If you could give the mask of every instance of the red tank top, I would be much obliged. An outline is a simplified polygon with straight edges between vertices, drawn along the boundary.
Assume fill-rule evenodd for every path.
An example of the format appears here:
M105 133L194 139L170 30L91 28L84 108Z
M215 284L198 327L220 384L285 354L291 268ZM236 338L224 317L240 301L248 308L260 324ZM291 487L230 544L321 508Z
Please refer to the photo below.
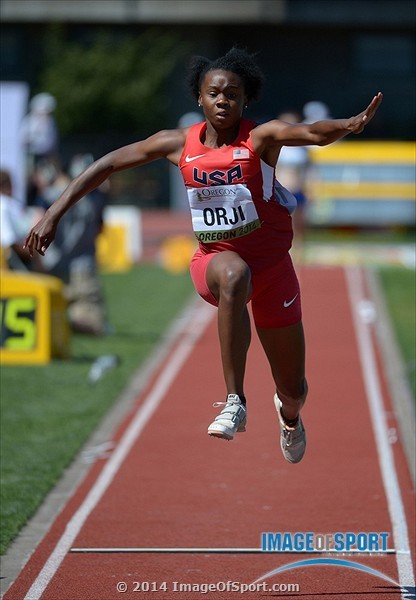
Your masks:
M263 162L253 149L250 133L257 123L242 118L238 135L231 145L216 149L208 148L202 144L201 139L206 129L206 122L193 125L189 130L179 164L187 191L192 215L193 228L201 250L204 254L229 250L237 252L255 272L273 265L284 257L290 249L293 235L290 211L296 202L292 194L286 190L276 181L273 168Z

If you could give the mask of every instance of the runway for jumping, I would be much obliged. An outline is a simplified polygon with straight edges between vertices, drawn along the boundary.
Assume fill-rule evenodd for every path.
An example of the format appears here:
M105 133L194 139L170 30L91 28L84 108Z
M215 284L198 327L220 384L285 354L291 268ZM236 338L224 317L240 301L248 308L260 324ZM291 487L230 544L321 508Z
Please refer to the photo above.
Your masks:
M182 323L167 356L155 368L131 410L112 432L112 452L96 459L4 597L8 600L103 600L143 598L171 599L296 598L308 599L389 600L412 598L415 539L414 491L376 333L377 317L364 270L359 267L307 267L300 271L307 348L307 371L310 393L302 414L309 439L305 459L298 465L287 464L281 455L277 418L273 404L273 383L266 360L255 333L249 353L246 380L248 407L248 432L238 434L232 443L208 437L206 429L217 413L212 404L225 398L217 335L216 309L197 301ZM336 552L327 548L311 552L278 552L261 549L262 532L277 534L321 536L340 534L384 535L387 547Z

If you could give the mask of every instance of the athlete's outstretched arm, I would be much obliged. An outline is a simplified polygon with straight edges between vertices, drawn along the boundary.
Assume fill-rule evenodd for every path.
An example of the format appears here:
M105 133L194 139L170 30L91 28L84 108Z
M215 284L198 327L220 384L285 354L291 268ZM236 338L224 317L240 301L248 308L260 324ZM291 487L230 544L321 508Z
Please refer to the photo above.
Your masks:
M93 163L77 177L72 181L58 199L51 205L42 218L30 231L24 244L32 257L35 250L42 256L55 237L57 225L64 214L78 201L94 189L98 187L112 174L120 171L139 166L160 158L167 158L176 164L185 139L184 130L166 130L155 134L145 140L128 145L107 154Z
M253 131L252 136L257 152L261 153L269 148L277 145L280 146L315 145L324 146L340 139L351 133L358 134L362 132L365 127L371 120L382 102L383 95L380 91L372 100L365 110L355 116L345 119L337 119L320 121L310 124L289 124L282 121L276 120L271 121L260 126Z

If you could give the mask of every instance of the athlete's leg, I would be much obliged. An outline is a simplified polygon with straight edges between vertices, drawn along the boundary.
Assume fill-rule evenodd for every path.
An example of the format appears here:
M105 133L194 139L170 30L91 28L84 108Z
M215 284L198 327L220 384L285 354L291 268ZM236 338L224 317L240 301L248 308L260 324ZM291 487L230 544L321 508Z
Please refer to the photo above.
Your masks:
M228 394L234 393L244 397L244 390L243 385L247 353L251 339L251 332L250 321L246 305L251 293L251 275L249 267L237 253L226 251L217 254L210 260L206 273L206 283L218 302L218 328L224 377Z
M305 377L305 343L303 327L301 321L296 324L280 328L256 328L269 362L276 387L277 394L282 403L282 415L286 420L291 421L296 419L305 401L307 393L307 383Z

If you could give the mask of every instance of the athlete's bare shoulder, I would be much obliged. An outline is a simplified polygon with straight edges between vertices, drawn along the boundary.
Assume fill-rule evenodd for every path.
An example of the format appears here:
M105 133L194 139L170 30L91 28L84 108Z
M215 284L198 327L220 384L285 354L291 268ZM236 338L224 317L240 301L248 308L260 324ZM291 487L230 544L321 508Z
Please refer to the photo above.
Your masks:
M176 129L168 129L162 130L158 132L149 138L154 143L164 149L164 153L166 157L170 160L171 155L176 153L181 152L184 146L186 138L186 134L182 128L178 128Z
M259 124L251 133L253 141L260 146L270 144L276 144L279 133L285 130L287 123L284 122L277 119L274 119L267 122Z
M267 164L272 165L276 163L282 144L278 139L277 133L285 127L285 123L275 119L261 124L251 131L251 136L253 147L256 152Z
M165 157L171 162L176 165L178 165L180 157L184 147L189 127L185 128L180 128L169 130L163 130L158 132L154 137L157 138L157 143L165 148Z

